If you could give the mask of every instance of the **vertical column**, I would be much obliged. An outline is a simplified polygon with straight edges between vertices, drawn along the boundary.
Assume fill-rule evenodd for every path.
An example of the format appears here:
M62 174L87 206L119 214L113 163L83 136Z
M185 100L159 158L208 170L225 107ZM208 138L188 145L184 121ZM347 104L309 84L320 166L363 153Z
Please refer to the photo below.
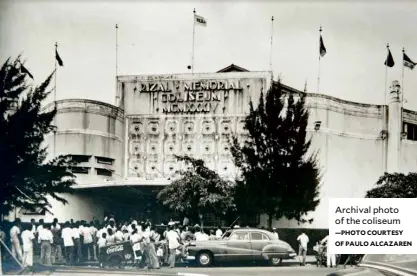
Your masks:
M388 129L387 162L387 172L390 173L399 172L399 161L401 141L401 130L402 132L401 123L401 116L400 91L400 85L398 81L393 81L390 88L390 92L388 102Z

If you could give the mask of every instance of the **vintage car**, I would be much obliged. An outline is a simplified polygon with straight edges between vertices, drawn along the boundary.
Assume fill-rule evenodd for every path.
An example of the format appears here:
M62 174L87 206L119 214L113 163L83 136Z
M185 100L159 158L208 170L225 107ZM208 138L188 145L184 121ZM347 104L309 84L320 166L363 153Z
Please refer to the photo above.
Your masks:
M388 276L417 276L417 255L413 254L374 254L376 255L370 254L364 256L360 262L357 267L352 268L348 269L339 270L335 272L328 274L328 276Z
M267 261L272 265L277 265L281 263L283 259L288 259L296 257L297 255L291 246L287 243L278 239L270 232L265 230L248 228L241 228L226 231L220 240L202 241L193 243L188 248L186 257L188 261L195 261L199 265L204 267L212 265L216 261L220 262L231 261L247 262L254 261Z

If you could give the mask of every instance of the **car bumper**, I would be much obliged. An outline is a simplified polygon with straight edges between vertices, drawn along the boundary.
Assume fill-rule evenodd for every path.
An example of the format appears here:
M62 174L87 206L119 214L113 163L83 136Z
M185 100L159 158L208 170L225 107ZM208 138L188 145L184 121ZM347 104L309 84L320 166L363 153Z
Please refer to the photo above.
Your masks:
M294 251L293 253L289 253L289 257L291 258L295 258L297 255Z

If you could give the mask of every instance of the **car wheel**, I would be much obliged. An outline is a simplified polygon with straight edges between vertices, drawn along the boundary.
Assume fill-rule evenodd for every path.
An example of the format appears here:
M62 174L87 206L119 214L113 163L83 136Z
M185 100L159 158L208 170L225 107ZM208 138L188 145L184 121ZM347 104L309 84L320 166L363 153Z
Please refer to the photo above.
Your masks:
M270 265L275 266L281 265L282 263L282 259L277 257L271 257L269 260Z
M213 257L211 253L212 252L205 251L200 253L199 252L197 259L199 266L204 267L206 267L211 266L211 265L213 261Z

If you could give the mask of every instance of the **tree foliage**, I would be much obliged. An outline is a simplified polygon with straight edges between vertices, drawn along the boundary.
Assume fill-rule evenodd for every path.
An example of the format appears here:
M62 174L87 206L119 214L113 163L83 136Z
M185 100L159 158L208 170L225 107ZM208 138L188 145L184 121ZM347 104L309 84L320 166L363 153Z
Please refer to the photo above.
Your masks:
M234 208L233 193L233 182L222 179L217 173L206 167L203 160L185 156L175 156L178 161L185 162L188 168L180 173L181 177L175 180L160 192L157 197L159 201L173 211L181 213L186 215L193 220L198 220L199 214L213 214L222 216Z
M281 82L273 84L265 96L261 93L258 106L254 107L253 102L250 102L250 112L246 118L244 127L247 133L247 139L243 142L237 137L233 138L231 150L235 165L241 171L241 179L237 180L235 194L236 202L239 213L264 214L268 214L270 227L273 218L278 219L282 218L295 219L300 222L304 222L303 217L310 211L315 210L319 203L320 174L317 162L316 155L307 155L310 143L307 138L308 111L305 107L305 94L300 94L296 99L293 93L283 93Z
M9 58L3 65L0 70L0 164L2 171L0 175L0 186L1 214L6 215L17 206L30 210L37 210L42 209L48 211L51 206L48 200L48 196L66 204L66 200L58 194L62 193L71 192L71 187L74 183L74 176L68 167L75 165L69 156L59 156L47 162L47 148L42 145L46 134L53 132L55 128L52 124L56 111L42 112L41 104L51 92L47 90L52 77L52 73L39 87L27 83L27 76L24 72L19 57L13 61Z
M417 173L410 173L407 175L400 173L394 173L390 174L386 173L380 177L376 184L377 186L366 192L366 198L417 198Z

